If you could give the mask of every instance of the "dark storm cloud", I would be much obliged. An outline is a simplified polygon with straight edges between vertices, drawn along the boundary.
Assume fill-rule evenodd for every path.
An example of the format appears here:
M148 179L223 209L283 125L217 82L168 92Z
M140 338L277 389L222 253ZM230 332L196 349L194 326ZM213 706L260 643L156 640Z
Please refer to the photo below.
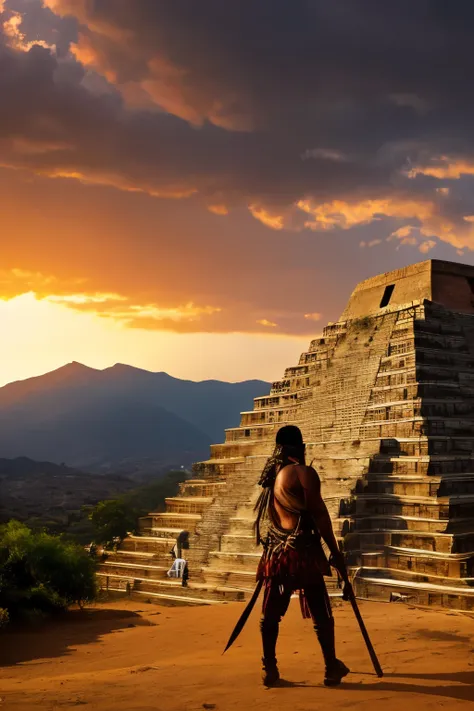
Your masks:
M68 26L75 58L55 58L46 47L18 48L8 35L0 51L0 90L5 108L0 115L1 156L3 165L26 167L46 175L75 177L90 182L167 196L197 195L217 212L246 204L254 216L273 228L347 229L385 215L419 227L422 239L435 235L459 247L473 244L471 216L474 202L467 194L459 198L460 176L474 173L474 148L471 134L474 106L470 88L474 76L474 9L471 3L434 1L310 0L200 0L45 0L51 11L78 24ZM106 76L99 92L93 79Z
M350 113L359 129L361 118L372 112L387 120L389 111L382 104L393 96L395 102L439 108L442 114L449 106L472 105L472 99L465 87L474 77L472 46L474 10L470 2L449 3L431 0L386 2L375 0L293 0L250 0L222 2L218 0L175 0L171 3L161 0L49 0L58 11L72 12L82 21L84 34L100 52L102 63L115 70L119 82L154 80L153 59L158 63L157 75L167 67L174 70L173 83L179 85L183 103L199 115L248 126L284 127L305 126L314 119L327 130ZM413 127L402 110L398 117L400 134ZM371 144L376 138L368 130L363 138Z

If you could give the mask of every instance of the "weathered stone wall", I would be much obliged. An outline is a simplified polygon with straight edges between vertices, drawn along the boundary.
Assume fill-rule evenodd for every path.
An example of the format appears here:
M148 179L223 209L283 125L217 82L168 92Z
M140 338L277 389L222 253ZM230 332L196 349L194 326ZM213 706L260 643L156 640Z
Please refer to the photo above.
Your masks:
M346 320L360 318L370 314L379 313L381 301L386 287L390 285L395 285L389 302L390 307L399 306L412 302L432 298L432 279L431 262L427 261L398 270L379 275L362 282L356 287L340 320Z
M433 301L453 310L470 313L474 313L474 267L470 266L436 260L431 260L373 277L360 283L355 289L340 320L349 320L380 312L380 305L386 286L394 285L389 302L390 308L399 307L411 302Z

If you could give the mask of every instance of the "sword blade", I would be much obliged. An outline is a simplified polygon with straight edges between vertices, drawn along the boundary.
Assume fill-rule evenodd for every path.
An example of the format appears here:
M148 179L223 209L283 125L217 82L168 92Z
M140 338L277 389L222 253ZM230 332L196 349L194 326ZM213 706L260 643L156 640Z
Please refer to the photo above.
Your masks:
M244 610L235 627L224 650L223 654L228 650L237 638L242 630L257 600L261 590L263 584L263 580L260 580L257 584L251 599Z

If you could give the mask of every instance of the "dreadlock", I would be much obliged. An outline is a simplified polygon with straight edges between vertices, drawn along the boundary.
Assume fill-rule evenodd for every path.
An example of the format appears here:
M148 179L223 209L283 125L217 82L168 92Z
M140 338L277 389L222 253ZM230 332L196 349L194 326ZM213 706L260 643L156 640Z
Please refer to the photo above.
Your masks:
M262 489L254 508L257 515L254 527L257 545L262 542L261 533L261 523L268 515L269 508L274 485L277 474L280 469L296 460L300 463L304 463L305 448L300 430L296 426L288 425L279 430L276 437L276 445L272 455L268 458L258 482Z

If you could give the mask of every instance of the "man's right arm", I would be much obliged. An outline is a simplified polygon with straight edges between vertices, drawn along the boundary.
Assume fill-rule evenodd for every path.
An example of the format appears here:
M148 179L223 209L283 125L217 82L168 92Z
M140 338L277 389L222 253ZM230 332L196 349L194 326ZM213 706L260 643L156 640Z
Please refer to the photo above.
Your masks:
M306 506L307 510L311 513L315 520L322 538L327 545L333 560L334 565L339 571L344 579L347 575L342 553L340 551L339 546L335 537L329 513L321 494L321 485L319 477L317 473L312 467L306 466L298 466L298 478L304 490Z

